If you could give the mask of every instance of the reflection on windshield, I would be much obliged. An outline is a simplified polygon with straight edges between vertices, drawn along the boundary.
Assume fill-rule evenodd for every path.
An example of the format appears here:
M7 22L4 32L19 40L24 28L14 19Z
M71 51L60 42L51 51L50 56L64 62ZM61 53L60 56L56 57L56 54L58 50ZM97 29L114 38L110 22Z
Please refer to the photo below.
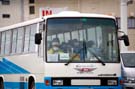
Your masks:
M114 20L110 19L106 19L88 18L79 18L53 18L47 20L47 61L50 62L66 62L70 60L73 60L73 62L98 62L97 56L101 61L108 62L118 62L118 53L117 36L116 31L115 24ZM89 51L91 50L92 52Z
M135 67L135 53L123 53L121 54L124 65L124 66L129 67Z

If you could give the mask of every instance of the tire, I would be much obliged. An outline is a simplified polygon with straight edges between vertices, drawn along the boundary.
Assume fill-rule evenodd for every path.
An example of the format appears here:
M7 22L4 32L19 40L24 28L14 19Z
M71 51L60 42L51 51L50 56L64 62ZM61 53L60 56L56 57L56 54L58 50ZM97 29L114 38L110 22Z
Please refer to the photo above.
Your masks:
M0 80L0 89L4 89L4 85L3 80Z
M29 89L35 89L35 84L33 80L30 84Z

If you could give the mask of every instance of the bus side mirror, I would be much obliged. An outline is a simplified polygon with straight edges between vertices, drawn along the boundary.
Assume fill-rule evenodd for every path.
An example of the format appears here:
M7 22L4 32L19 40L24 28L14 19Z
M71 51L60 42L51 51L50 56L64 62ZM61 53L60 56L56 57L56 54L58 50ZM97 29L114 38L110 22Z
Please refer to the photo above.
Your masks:
M42 34L40 33L36 33L35 36L35 44L40 45L41 43L42 38Z
M130 45L128 36L124 34L123 36L119 37L119 40L123 40L125 45L125 46L129 46Z

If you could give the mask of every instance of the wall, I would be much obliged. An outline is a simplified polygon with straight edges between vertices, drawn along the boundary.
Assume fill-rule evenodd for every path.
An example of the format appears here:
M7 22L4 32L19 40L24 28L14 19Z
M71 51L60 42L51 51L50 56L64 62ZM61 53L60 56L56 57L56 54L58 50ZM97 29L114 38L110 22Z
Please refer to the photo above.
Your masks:
M11 1L10 4L11 5L2 5L0 1L0 27L6 26L20 22L21 22L21 1L19 0L9 0ZM2 18L2 14L10 14L10 18L6 18L4 19Z

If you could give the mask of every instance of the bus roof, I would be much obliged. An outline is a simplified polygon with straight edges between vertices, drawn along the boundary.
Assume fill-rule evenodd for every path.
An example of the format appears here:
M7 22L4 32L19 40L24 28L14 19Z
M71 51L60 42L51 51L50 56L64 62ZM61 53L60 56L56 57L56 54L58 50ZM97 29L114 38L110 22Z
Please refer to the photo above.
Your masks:
M17 28L29 25L34 24L40 22L44 20L44 18L37 18L35 19L30 20L23 22L19 23L8 26L0 28L0 32L5 31L11 29Z
M115 19L115 17L113 16L101 14L87 13L82 13L75 11L62 11L64 12L60 12L60 13L47 16L43 17L46 19L48 18L59 17L89 17L102 18L106 18Z
M40 22L48 18L53 18L57 17L55 18L60 17L89 17L102 18L106 18L115 19L115 17L107 15L100 14L96 14L82 13L75 11L62 11L64 12L60 12L60 13L47 16L42 17L27 21L23 22L8 26L0 28L0 32L5 31L11 29L17 28L29 25Z

